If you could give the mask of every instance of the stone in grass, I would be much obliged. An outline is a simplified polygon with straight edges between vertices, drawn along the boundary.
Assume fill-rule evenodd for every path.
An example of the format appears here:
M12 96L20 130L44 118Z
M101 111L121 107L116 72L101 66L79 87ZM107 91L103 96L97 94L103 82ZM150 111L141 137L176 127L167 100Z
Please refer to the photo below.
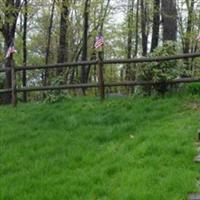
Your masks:
M189 200L200 200L200 194L191 194L188 199Z
M200 163L200 156L199 154L196 158L195 156L194 162L199 163Z

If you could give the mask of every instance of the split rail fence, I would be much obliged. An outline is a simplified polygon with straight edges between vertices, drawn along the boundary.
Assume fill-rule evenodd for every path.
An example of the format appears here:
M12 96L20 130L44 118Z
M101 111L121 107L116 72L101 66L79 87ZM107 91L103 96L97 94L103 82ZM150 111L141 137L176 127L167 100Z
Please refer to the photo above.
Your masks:
M162 82L148 81L128 81L113 83L104 83L104 79L103 68L106 65L124 64L143 63L158 62L174 60L183 59L187 59L200 57L200 53L191 53L187 54L183 54L165 57L145 58L124 59L102 60L87 61L57 64L44 65L26 66L17 67L13 66L10 68L0 69L0 73L4 73L9 72L11 73L12 84L12 88L2 89L0 90L0 94L5 93L12 93L12 105L15 106L17 105L17 94L21 92L42 91L55 90L76 89L99 88L100 95L102 102L105 98L105 88L108 87L127 86L148 85L152 85L159 84ZM30 70L37 70L42 69L44 70L53 69L84 66L98 65L98 83L71 84L55 86L49 86L27 87L29 86L17 88L16 77L17 73ZM200 82L200 76L195 78L183 78L171 80L166 81L166 83L172 84L185 83Z

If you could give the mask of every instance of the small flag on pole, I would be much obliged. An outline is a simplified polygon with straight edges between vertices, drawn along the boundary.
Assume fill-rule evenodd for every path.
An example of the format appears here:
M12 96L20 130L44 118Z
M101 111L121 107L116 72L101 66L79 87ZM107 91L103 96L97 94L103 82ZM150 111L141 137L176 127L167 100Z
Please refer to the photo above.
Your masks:
M98 49L102 48L104 45L104 38L102 34L101 34L97 36L95 42L95 48Z
M199 34L196 39L198 39L196 40L200 42L200 34Z
M6 58L9 58L11 55L12 54L17 52L14 46L12 44L8 49L6 54Z

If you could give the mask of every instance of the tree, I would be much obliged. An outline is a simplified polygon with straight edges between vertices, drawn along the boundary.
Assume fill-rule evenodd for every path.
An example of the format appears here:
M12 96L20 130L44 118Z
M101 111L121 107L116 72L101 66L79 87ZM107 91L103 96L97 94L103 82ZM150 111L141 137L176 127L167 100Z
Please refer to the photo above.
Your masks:
M46 52L45 57L45 64L49 64L50 49L51 43L52 29L53 23L53 19L54 15L55 7L56 0L53 0L52 5L52 7L50 15L50 20L48 29L47 40ZM44 85L47 85L48 74L48 70L45 70L44 81Z
M23 65L26 66L27 64L27 28L28 12L28 1L26 0L24 0L24 15L23 30ZM26 70L24 70L22 75L22 79L23 87L26 87L27 78L26 77ZM23 101L26 102L27 100L27 93L25 92L23 92Z
M142 39L142 55L145 56L147 55L147 51L148 47L147 49L148 41L147 26L148 21L147 14L147 5L146 1L142 0L140 0L141 10L141 23Z
M14 45L15 36L16 28L17 21L21 6L21 0L14 0L16 1L10 0L5 0L2 4L3 7L1 13L2 11L2 15L0 15L0 31L2 34L4 38L6 52L11 45ZM11 88L11 71L7 71L6 73L5 88ZM13 61L13 59L11 55L10 57L6 59L5 67L11 69ZM9 93L5 95L4 102L6 103L10 103L11 101L11 94Z
M167 40L176 41L177 37L177 13L176 4L176 0L162 0L162 15L163 33L163 41L169 41Z
M153 3L154 10L153 15L153 24L152 37L151 52L153 52L153 51L158 45L159 38L160 22L160 0L154 0Z
M133 31L134 23L133 19L134 5L134 0L128 0L128 6L127 11L128 9L127 14L128 22L127 26L128 30L127 45L127 58L130 59L132 58L133 42ZM126 80L131 80L131 70L130 65L129 63L126 67L126 69L125 76Z
M195 2L194 0L188 1L190 0L186 0L186 2L188 13L187 26L186 31L184 44L183 48L183 52L185 53L189 53L191 49L191 36L193 24L194 18L194 6Z
M58 57L57 62L59 63L63 63L68 61L68 34L67 36L68 32L69 26L68 28L69 18L69 0L62 0L61 7L60 24L60 29L59 42L58 53ZM58 69L57 72L58 76L61 72L62 74L62 69Z
M83 27L83 46L82 57L82 61L86 61L88 56L88 39L89 23L89 18L90 4L90 0L85 0L84 10L83 17L84 24ZM87 79L86 75L87 73L87 66L82 66L81 75L81 81L82 83L86 83Z

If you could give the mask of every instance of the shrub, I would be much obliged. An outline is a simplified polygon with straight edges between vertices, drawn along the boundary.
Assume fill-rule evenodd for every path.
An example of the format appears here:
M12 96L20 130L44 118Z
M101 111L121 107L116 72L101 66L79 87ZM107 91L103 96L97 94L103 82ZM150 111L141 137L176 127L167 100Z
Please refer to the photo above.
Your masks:
M192 83L188 85L187 86L187 91L192 94L195 95L200 95L200 83Z
M147 65L145 63L141 69L139 73L139 78L142 80L150 81L161 82L160 84L154 85L154 89L160 94L162 95L166 93L168 91L169 87L169 86L166 82L167 80L171 80L175 78L179 75L181 74L180 69L178 66L178 61L176 60L169 60L171 61L153 62ZM177 54L176 45L174 42L168 41L163 44L163 46L158 47L148 56L151 57L164 57L168 56L175 55ZM146 86L145 89L149 90L152 88L148 86L148 89Z
M46 96L44 100L45 103L55 103L64 101L68 96L68 93L66 91L62 90L57 90L53 91L47 92L45 96ZM59 86L59 85L63 84L64 80L65 81L63 76L57 76L56 78L52 78L51 80L51 84L55 86Z

